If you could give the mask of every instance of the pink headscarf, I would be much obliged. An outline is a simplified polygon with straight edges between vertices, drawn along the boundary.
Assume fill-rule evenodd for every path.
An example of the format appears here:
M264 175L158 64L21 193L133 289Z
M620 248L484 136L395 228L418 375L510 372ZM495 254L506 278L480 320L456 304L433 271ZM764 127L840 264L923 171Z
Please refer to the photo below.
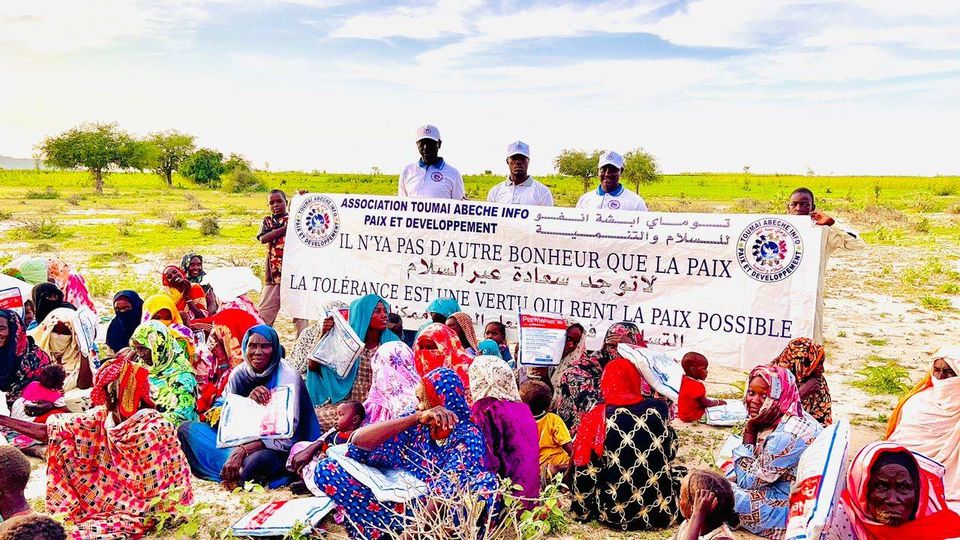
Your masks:
M803 412L801 401L795 378L791 372L778 366L761 365L754 368L750 373L747 383L755 377L761 377L770 387L769 393L761 409L766 410L771 407L777 407L783 415L802 416Z

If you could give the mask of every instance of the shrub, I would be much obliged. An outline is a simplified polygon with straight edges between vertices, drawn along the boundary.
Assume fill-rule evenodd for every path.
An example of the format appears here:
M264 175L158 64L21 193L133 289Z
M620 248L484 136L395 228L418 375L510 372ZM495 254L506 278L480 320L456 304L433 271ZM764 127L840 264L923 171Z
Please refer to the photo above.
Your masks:
M922 306L928 309L936 311L950 310L952 308L952 304L949 299L936 296L925 295L920 298L920 302Z
M195 194L189 193L184 195L184 199L188 202L188 208L191 210L200 210L204 209L198 198Z
M931 223L929 219L925 217L921 217L920 219L912 223L913 228L916 232L923 233L929 233L931 230Z
M26 199L40 200L44 199L48 200L59 199L60 195L52 186L47 186L44 192L39 192L29 191L25 196Z
M167 224L171 229L180 230L185 228L187 224L186 219L183 218L175 214L173 214L168 217Z
M207 216L200 219L200 231L203 236L216 236L220 234L220 225L216 216Z
M60 236L63 231L61 227L57 222L43 218L38 219L25 219L20 221L19 229L23 235L30 239L52 239Z
M956 188L952 183L947 185L938 186L933 189L933 194L936 196L949 196L955 194Z
M233 193L254 192L265 191L266 188L256 175L252 171L241 169L235 169L228 174L222 181L221 187L223 191Z
M78 206L81 201L85 200L85 197L79 194L74 194L70 196L65 200L71 205Z
M0 221L4 221L12 219L13 215L12 212L7 211L3 210L0 210Z
M864 379L851 383L856 387L861 389L872 395L886 394L899 395L903 393L908 389L904 381L909 379L909 373L903 368L891 362L884 365L867 367L859 371L858 374L862 375Z

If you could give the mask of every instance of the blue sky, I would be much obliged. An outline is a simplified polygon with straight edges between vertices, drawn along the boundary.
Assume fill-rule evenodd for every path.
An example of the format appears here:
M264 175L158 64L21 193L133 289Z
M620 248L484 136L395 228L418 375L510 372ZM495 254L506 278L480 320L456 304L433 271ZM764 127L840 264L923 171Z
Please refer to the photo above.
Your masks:
M201 145L243 154L271 170L398 171L416 156L412 134L421 123L437 124L444 138L443 155L464 172L505 171L503 152L508 143L519 138L532 145L534 173L550 173L552 158L563 148L627 150L641 146L658 156L664 171L736 171L749 164L752 171L777 172L937 174L960 173L957 130L960 111L960 3L949 1L849 0L650 0L595 2L428 1L408 3L319 0L116 0L93 2L24 2L0 0L0 155L29 156L39 139L85 121L114 121L135 134L175 128L196 135Z

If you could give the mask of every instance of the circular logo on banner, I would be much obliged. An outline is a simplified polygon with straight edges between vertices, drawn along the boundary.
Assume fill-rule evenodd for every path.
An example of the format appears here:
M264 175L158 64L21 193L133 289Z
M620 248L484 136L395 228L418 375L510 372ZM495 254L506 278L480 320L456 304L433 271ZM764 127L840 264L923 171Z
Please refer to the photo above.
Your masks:
M803 253L803 243L799 232L790 222L777 218L765 218L749 224L739 237L737 244L737 258L742 269L753 279L763 282L776 282L786 279L799 267Z
M324 247L332 242L339 230L340 220L337 206L331 199L323 195L312 195L307 198L298 210L295 219L295 231L298 237L307 245L314 247Z
M443 178L443 177L442 173L438 172L433 172L431 175L432 180L435 182L440 182Z
M609 209L617 209L621 206L618 200L610 200L607 205Z

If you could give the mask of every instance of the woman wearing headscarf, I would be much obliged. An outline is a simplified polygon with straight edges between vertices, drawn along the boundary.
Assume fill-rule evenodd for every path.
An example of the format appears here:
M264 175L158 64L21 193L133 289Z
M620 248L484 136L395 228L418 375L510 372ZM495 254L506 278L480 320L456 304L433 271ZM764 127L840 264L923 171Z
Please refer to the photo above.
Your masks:
M808 338L796 338L791 340L779 356L769 364L781 367L790 371L796 379L803 409L824 426L832 424L832 400L827 382L823 374L825 352L823 346Z
M64 514L71 525L70 538L74 540L90 539L119 540L144 537L156 523L157 512L176 512L176 506L192 504L193 497L188 466L177 440L174 427L152 407L147 369L118 357L105 364L97 373L91 394L95 408L83 414L63 415L51 418L46 425L16 420L0 415L1 425L48 444L46 509L51 514Z
M66 308L76 310L76 306L64 301L64 295L57 285L45 282L34 286L31 295L35 311L34 324L27 329L31 330L43 322L47 315L53 311L60 308Z
M366 412L365 423L370 424L396 418L415 409L418 403L415 390L420 378L414 367L412 350L401 341L393 341L379 347L371 360L372 382L367 399L363 403Z
M450 369L441 368L427 373L417 388L420 404L419 411L403 417L363 427L353 433L347 452L348 457L380 469L401 469L423 481L432 495L449 498L465 492L484 500L486 508L495 508L496 477L483 469L485 446L483 435L471 420L464 387L458 376ZM379 502L370 489L356 481L333 459L325 458L303 468L301 474L310 480L307 485L335 501L347 515L346 526L351 538L370 538L386 532L387 536L405 533L416 538L418 524L412 518L411 504ZM447 517L455 522L464 519L477 519L475 515L467 516L453 509L456 514ZM426 513L436 508L427 503Z
M635 344L639 329L632 322L613 323L606 332L603 345L600 350L590 355L582 356L579 360L573 359L565 368L559 378L555 393L554 412L563 419L570 431L571 435L576 436L579 423L583 415L594 408L603 399L599 386L604 367L612 360L620 357L617 347L620 343Z
M216 314L222 307L211 285L203 283L206 273L204 269L204 260L202 255L195 253L186 253L181 260L180 267L187 279L190 283L200 285L205 294L207 312L211 315ZM251 306L256 314L256 307L251 305Z
M210 364L202 367L205 373L204 382L200 383L197 405L198 412L202 414L208 410L221 395L227 383L231 371L244 362L241 343L247 331L259 323L252 315L243 310L231 308L223 310L204 320L211 328L207 343L210 353Z
M960 377L956 377L960 369L960 347L953 346L940 348L933 356L931 369L912 391L900 401L890 418L886 439L938 461L947 469L943 480L947 499L953 503L960 503L960 415Z
M43 283L47 283L49 278L47 263L42 257L34 257L28 259L21 264L19 268L24 280L31 285L37 285Z
M136 352L137 361L148 367L152 398L160 412L175 426L197 419L196 403L197 381L186 353L164 325L158 321L148 321L136 327L129 344Z
M621 530L654 530L672 526L679 516L678 499L684 469L671 467L678 447L676 434L669 423L667 402L643 396L641 375L629 360L617 357L606 364L600 381L601 399L583 418L574 445L573 512L579 520L598 520L606 526Z
M859 452L850 465L840 503L835 510L836 516L831 526L829 538L855 538L859 540L936 540L960 536L960 516L948 508L941 477L942 468L924 458L918 459L916 455L902 446L887 442L871 442Z
M54 257L48 260L48 270L49 278L63 292L65 301L75 306L79 309L85 307L95 314L96 308L89 293L85 280L81 275L71 270L69 266L59 258Z
M96 353L91 347L92 340L86 333L76 311L68 308L57 308L48 314L40 325L30 332L37 346L44 351L52 362L63 366L67 375L63 388L68 409L72 412L79 412L89 408L88 395L93 382L93 371L97 358Z
M563 355L559 364L550 370L550 376L549 380L544 382L548 384L553 388L557 388L560 384L560 380L565 370L572 365L579 364L586 355L586 348L585 329L580 323L567 321L569 324L566 331L566 337L563 351Z
M468 369L473 360L463 349L457 336L449 326L439 323L431 323L423 329L416 339L414 349L414 358L416 370L422 376L435 369L442 367L450 368L459 376L469 396L470 388Z
M453 329L457 336L463 349L471 356L476 356L478 343L472 318L467 313L461 312L457 312L452 315L445 321L446 325Z
M242 348L245 361L231 372L224 393L249 398L261 404L268 404L273 390L280 386L289 386L295 405L294 432L292 437L285 439L260 439L231 448L216 448L217 430L204 422L187 422L179 428L178 435L194 475L203 479L223 483L229 490L250 480L269 487L278 487L289 482L290 478L285 469L285 464L291 448L296 442L317 440L321 433L304 382L297 371L284 361L278 335L274 329L264 324L249 328L243 339Z
M486 450L484 461L487 470L522 487L516 494L523 499L526 506L531 507L540 494L539 433L536 422L529 407L521 401L518 387L513 371L506 362L497 356L477 356L469 367L469 376L471 384L471 394L474 401L471 410L471 418L484 435Z
M22 320L17 313L11 310L1 309L0 314L0 391L6 394L7 405L11 406L20 396L23 390L29 383L39 379L42 368L50 363L48 355L36 345L32 337L28 336L24 327Z
M200 285L190 282L185 274L179 267L171 265L165 268L162 273L162 283L166 290L167 295L174 301L176 310L180 312L181 317L187 324L194 319L208 317L205 293Z
M741 445L733 449L733 461L736 478L734 489L736 510L739 516L741 527L754 534L776 540L784 538L788 516L790 492L801 454L822 430L822 426L802 409L799 394L793 374L784 368L760 365L754 368L750 373L744 399L749 418L744 428Z
M181 346L186 353L192 365L196 366L199 361L196 349L196 339L192 329L183 324L183 320L171 297L166 294L156 294L148 297L143 304L143 312L141 322L146 322L152 320L158 321L167 326L172 336L180 342Z
M128 346L130 338L136 328L141 322L144 302L136 292L131 290L124 290L115 294L113 301L115 316L111 321L107 330L106 345L115 353Z
M320 364L310 358L306 381L307 388L321 426L326 430L334 426L337 420L337 404L346 401L356 401L362 403L368 398L372 379L371 360L380 346L387 343L399 341L399 337L387 329L386 321L390 308L389 304L378 295L371 294L362 297L352 302L349 309L349 324L358 337L364 342L364 348L360 356L344 377L340 377L335 368Z

